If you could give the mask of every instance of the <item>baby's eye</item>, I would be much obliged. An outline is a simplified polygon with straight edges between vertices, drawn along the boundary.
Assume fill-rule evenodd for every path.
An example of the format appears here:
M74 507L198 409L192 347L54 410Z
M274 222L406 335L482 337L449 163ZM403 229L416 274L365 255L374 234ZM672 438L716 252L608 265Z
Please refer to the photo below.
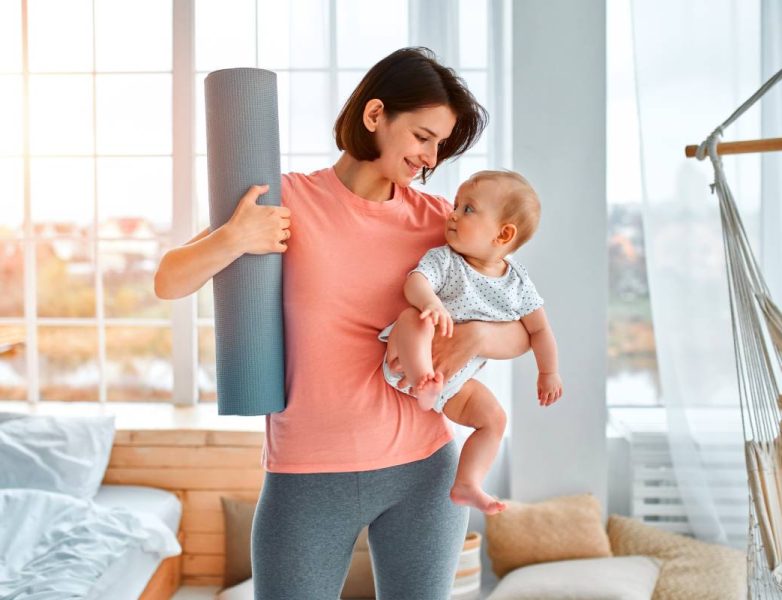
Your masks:
M474 212L474 208L473 210L472 206L469 205L465 207L465 213L469 212L467 211Z

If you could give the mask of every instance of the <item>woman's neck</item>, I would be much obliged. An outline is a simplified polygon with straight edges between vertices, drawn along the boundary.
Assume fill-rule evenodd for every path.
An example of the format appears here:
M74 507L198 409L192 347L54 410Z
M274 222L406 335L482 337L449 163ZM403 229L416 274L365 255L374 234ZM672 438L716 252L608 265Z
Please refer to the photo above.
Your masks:
M335 173L342 183L352 192L358 196L370 201L381 202L387 201L393 197L394 185L391 181L383 178L376 170L369 161L359 161L344 151L334 166Z

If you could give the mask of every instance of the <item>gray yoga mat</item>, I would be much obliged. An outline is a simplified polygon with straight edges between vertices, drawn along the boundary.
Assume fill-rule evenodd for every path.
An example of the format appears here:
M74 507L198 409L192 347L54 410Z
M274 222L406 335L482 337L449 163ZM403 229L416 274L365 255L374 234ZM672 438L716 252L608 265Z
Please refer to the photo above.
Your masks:
M214 299L218 414L252 416L282 411L285 407L284 384L284 350L282 296L282 257L278 252L262 255L245 254L213 277ZM210 223L213 230L229 220L239 200L252 184L269 184L270 190L259 198L258 204L280 204L280 156L276 73L251 67L213 71L205 78L205 100Z

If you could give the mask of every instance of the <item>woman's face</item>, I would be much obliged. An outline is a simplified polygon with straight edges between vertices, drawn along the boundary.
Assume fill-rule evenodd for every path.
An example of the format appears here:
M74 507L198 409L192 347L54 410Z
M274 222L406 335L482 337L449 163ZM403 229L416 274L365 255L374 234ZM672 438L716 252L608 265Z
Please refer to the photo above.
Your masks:
M422 167L433 168L437 163L438 148L442 141L449 136L456 122L456 117L448 106L440 105L397 114L393 119L389 120L382 109L382 103L378 100L370 100L365 111L365 123L370 129L373 124L380 157L374 161L384 178L402 186L408 186L419 173Z

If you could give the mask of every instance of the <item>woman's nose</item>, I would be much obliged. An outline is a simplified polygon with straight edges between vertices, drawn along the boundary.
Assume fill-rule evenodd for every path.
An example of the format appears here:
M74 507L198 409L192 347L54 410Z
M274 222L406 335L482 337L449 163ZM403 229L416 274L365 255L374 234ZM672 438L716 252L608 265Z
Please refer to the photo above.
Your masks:
M434 144L432 149L424 153L421 158L423 163L427 168L432 169L436 166L437 162L437 146Z

